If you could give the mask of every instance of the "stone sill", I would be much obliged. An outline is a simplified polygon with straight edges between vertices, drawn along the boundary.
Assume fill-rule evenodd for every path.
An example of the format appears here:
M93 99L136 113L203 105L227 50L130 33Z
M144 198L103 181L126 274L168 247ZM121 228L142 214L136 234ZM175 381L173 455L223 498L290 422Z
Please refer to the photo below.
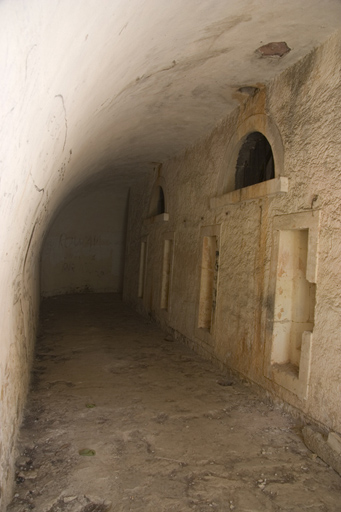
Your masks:
M225 206L253 200L264 197L271 197L280 194L284 194L288 192L288 178L284 177L278 177L270 180L224 194L224 195L210 199L210 208L212 209L225 207Z
M307 384L303 382L299 379L299 376L295 374L295 372L289 369L285 365L281 368L282 365L274 365L272 371L272 375L274 382L294 394L300 399L303 400L307 399Z
M196 339L201 341L199 342L204 342L206 345L211 346L212 342L212 338L213 334L211 329L206 328L196 327L195 333Z
M165 213L150 217L144 220L144 224L147 225L149 225L155 223L160 223L169 221L169 213Z
M311 359L311 350L313 333L310 331L304 331L302 335L302 339L300 361L299 368L290 364L277 364L279 363L272 364L272 377L275 382L289 391L296 395L300 399L305 401L308 397L310 373Z

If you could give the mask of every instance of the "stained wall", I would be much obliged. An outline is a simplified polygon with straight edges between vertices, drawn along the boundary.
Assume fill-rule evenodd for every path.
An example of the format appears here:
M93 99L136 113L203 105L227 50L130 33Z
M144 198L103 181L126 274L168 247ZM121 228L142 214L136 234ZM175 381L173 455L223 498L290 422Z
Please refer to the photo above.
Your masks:
M125 298L141 311L153 317L176 337L187 342L196 350L224 367L233 369L331 430L341 432L340 387L339 375L341 371L340 342L341 237L339 215L341 197L340 162L341 133L340 36L335 36L266 86L260 86L255 95L240 98L240 107L223 121L206 139L151 173L143 188L133 189L131 196ZM240 191L232 191L236 160L244 136L253 131L261 131L271 143L275 159L275 180ZM207 270L204 240L210 237L217 243L216 269L211 272L213 297L208 297L212 311L211 325L204 329L200 320L200 298L203 292L202 276ZM173 254L169 280L170 291L168 308L161 308L161 277L164 271L164 240L173 239ZM167 199L166 214L150 217L150 206L146 198L151 198L154 186L161 173ZM143 292L138 298L139 258L141 243L146 243L146 255ZM288 326L292 329L291 337L299 339L296 357L283 356L287 348L284 333ZM291 283L298 287L298 292L292 293ZM285 282L280 279L284 272L289 276Z
M49 296L68 293L101 292L121 292L123 283L124 259L127 208L129 189L105 184L101 186L87 188L63 207L53 223L45 239L41 257L41 296Z
M258 304L267 295L271 255L271 228L262 230L261 252L249 253L249 235L257 243L255 214L260 212L259 200L228 207L229 224L218 219L227 212L215 213L210 207L210 200L230 188L224 177L230 160L229 142L252 108L253 101L227 118L237 103L233 95L240 86L267 82L266 94L257 97L258 129L264 130L270 118L279 131L285 155L285 172L291 180L288 197L260 201L271 222L273 203L279 212L309 210L309 205L322 209L319 262L324 261L330 273L317 284L315 330L319 340L329 339L328 343L314 344L313 359L324 358L315 380L311 380L309 399L304 407L329 425L337 423L336 395L328 389L338 385L336 360L338 319L339 233L337 212L339 132L337 125L339 84L338 45L331 43L295 69L295 64L313 47L318 47L338 25L340 6L338 0L328 0L324 10L318 0L288 1L284 3L226 1L202 1L199 10L195 1L162 2L153 0L105 2L101 9L91 1L1 0L0 5L0 49L1 83L0 236L0 325L0 511L4 510L12 491L17 437L28 391L39 313L41 248L56 213L69 195L91 178L100 181L108 176L135 183L127 241L128 264L125 268L126 296L139 310L148 311L203 352L233 366L269 388L276 388L259 370L264 361L261 334L254 339L249 310L260 316ZM196 332L202 236L217 237L224 260L217 282L217 296L213 338ZM164 162L162 170L167 187L169 217L142 226L141 219L148 215L149 197L158 171L149 171L153 162ZM172 241L173 272L167 309L160 309L159 273L164 251L159 247L162 236ZM260 33L269 40L282 40L283 28L292 51L282 59L268 60L256 55ZM146 289L142 297L137 298L141 236L146 242ZM208 139L202 139L221 119L225 119ZM296 402L279 386L277 394ZM289 65L293 70L271 83ZM50 263L55 271L60 263L50 256ZM220 233L205 228L210 226L222 225ZM69 289L85 285L78 279ZM245 310L233 306L234 296ZM326 384L326 371L330 370L330 384ZM172 156L182 152L182 157L169 161ZM233 289L222 283L230 278ZM56 292L55 283L49 283L49 290ZM258 322L258 332L264 333L264 326ZM264 319L268 309L260 308ZM202 142L192 147L200 137ZM142 179L149 172L149 180Z

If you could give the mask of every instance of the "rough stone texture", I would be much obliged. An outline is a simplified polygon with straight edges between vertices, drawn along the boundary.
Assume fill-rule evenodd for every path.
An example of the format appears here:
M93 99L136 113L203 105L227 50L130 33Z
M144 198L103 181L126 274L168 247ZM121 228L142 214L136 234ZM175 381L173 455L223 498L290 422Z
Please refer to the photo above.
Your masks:
M149 194L156 176L151 174L143 189L132 188L130 239L138 252L141 236L148 237L148 255L146 288L143 300L138 300L135 289L138 255L129 251L125 295L126 299L190 342L202 354L238 371L295 407L316 421L337 432L341 432L340 395L340 312L341 241L340 224L337 213L341 205L339 150L341 143L341 89L339 56L340 52L340 38L336 36L310 54L252 98L217 128L210 137L163 166L162 175L167 186L169 222L142 224L148 212L138 201ZM318 255L315 313L311 358L310 379L307 399L303 400L294 393L276 384L266 369L271 361L271 338L274 297L269 294L270 265L273 249L273 216L317 211L321 213ZM280 132L284 154L283 175L289 179L288 193L231 204L210 210L209 199L223 194L221 174L234 172L234 168L225 157L226 148L237 127L254 116L254 129L260 129L266 136L272 126L257 124L261 113L272 119ZM211 335L197 333L197 316L200 286L201 227L220 224L218 288L214 324ZM167 231L174 233L175 244L170 306L168 312L160 311L160 289L159 276L162 270L162 240ZM282 149L275 142L273 149L275 154Z
M166 341L163 331L122 304L118 296L107 294L82 294L46 299L42 304L43 326L37 347L32 386L19 443L20 455L17 468L24 480L17 479L14 498L6 512L24 512L32 509L41 512L156 512L184 512L197 511L276 512L280 510L295 512L339 512L341 485L341 478L319 459L313 458L301 439L299 424L279 407L264 399L264 393L218 369L188 349L183 343ZM96 450L95 457L83 457L78 454L85 447ZM34 480L26 478L33 470L38 475Z
M341 476L341 458L340 453L333 448L323 436L320 432L315 431L313 428L307 426L302 429L304 441L307 446L312 452L316 454L325 462L330 466Z
M100 7L91 0L32 0L1 0L0 5L0 61L2 81L1 93L0 224L0 301L1 305L0 388L0 510L4 509L11 492L15 442L26 396L39 308L39 262L42 243L56 213L85 184L119 184L125 189L152 172L152 162L164 162L192 145L235 109L237 100L246 114L245 94L235 93L242 87L250 85L264 91L264 82L278 92L267 94L282 107L269 109L280 127L287 150L294 135L306 149L292 152L290 179L297 189L298 205L293 197L293 209L310 207L317 190L325 191L313 205L326 204L322 238L321 261L333 269L320 286L317 309L319 313L319 337L325 323L334 334L339 326L338 291L339 226L333 197L337 195L337 163L339 130L328 119L337 108L339 62L332 57L338 46L316 51L301 64L296 65L311 49L319 46L339 25L341 4L338 0L327 0L322 10L320 0L289 1L280 3L239 1L198 1L121 0L104 2ZM211 213L202 210L216 190L218 168L224 164L224 148L230 134L238 127L238 117L233 115L193 158L193 152L169 166L169 183L173 176L184 189L184 194L172 199L173 221L178 201L187 201L192 192L197 204L194 218L180 205L176 227L180 250L177 254L192 263L191 253L201 248L197 233L202 221L215 222ZM310 414L317 414L326 425L338 424L336 395L330 392L330 386L338 386L334 354L339 348L335 335L331 340L331 353L324 342L314 348L313 360L326 362L312 384L313 400L306 405ZM185 291L178 276L173 283L178 293L179 329L191 337L195 326L197 278L184 272ZM132 243L129 266L126 271L128 298L135 301L137 287L134 248L138 251L140 231L138 221L148 204L148 198L142 198L141 210L131 215L137 219L136 231L127 237ZM286 40L293 50L284 59L270 60L257 58L254 51L262 42L259 35L278 41L283 39L283 26ZM263 364L262 354L256 350L239 368ZM231 359L224 343L217 338L215 352L221 360ZM269 83L289 66L295 66L292 73L283 75L287 82ZM297 167L303 168L308 163L309 192ZM133 196L141 199L142 189L149 193L154 176ZM317 78L304 87L303 80L310 72ZM193 183L194 167L198 168L198 184ZM332 384L325 386L328 365ZM238 332L238 318L233 320L232 331ZM271 27L271 37L264 33L264 27ZM205 346L206 352L212 353L212 346ZM266 253L265 270L270 259ZM332 195L327 192L331 180Z

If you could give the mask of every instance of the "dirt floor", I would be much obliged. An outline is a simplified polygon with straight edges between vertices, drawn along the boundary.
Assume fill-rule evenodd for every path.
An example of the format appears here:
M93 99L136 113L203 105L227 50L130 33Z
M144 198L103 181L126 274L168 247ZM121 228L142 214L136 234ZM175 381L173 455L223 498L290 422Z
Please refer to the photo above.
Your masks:
M7 512L22 512L34 509L40 512L202 511L243 512L291 511L328 512L341 512L341 478L305 447L297 422L267 401L259 392L245 382L230 378L177 342L167 341L162 331L124 306L116 295L82 295L49 299L43 304L42 317L43 330L38 343L31 391L20 439L15 496Z

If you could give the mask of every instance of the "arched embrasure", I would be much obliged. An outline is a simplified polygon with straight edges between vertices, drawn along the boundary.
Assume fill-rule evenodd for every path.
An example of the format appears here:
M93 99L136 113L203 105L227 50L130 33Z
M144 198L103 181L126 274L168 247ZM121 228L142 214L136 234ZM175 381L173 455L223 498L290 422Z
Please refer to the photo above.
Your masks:
M236 166L235 179L235 189L240 189L246 187L272 179L275 177L274 159L271 147L265 136L259 132L251 132L246 138L239 152Z

